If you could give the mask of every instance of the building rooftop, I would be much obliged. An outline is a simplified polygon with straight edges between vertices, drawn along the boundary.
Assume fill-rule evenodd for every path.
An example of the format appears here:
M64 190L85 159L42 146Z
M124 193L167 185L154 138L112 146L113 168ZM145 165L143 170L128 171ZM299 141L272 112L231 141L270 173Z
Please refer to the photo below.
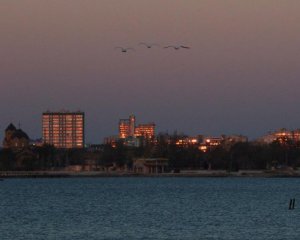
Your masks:
M11 123L10 123L6 129L5 131L16 131L17 130L15 126Z
M28 140L29 140L29 138L27 134L22 130L20 129L18 129L13 133L12 138L20 138L18 139L24 138Z
M41 113L44 115L74 115L72 114L79 115L84 115L84 112L78 111L75 112L63 111L58 112L60 111L53 112L48 111Z

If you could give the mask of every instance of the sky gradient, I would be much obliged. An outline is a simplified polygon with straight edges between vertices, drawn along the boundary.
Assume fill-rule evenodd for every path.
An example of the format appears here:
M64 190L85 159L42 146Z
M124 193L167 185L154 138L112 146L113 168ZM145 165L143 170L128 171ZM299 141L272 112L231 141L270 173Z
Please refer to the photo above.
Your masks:
M191 135L202 134L209 135L232 134L243 134L253 138L263 135L269 131L284 127L293 129L300 128L299 92L300 88L300 13L300 0L254 0L250 1L232 0L53 0L1 0L0 7L0 135L2 140L4 130L10 122L21 125L31 138L41 138L41 120L42 112L47 110L56 111L67 109L71 111L80 110L86 112L86 142L101 143L104 136L118 134L118 119L127 117L133 113L139 123L156 122L158 131L183 132ZM138 46L138 42L155 42L164 46L172 44L184 44L190 46L191 50L178 50L153 48L148 50L142 46ZM133 47L137 50L125 54L114 49L115 46Z

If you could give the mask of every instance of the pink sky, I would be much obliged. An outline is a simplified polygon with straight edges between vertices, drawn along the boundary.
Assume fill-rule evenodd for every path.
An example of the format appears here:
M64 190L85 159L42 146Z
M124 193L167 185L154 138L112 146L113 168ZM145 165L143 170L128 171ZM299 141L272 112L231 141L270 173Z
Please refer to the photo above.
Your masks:
M20 121L24 130L33 138L41 137L41 113L46 110L55 110L65 109L86 111L87 142L101 142L104 136L116 134L118 119L127 117L132 113L136 114L138 122L156 122L159 131L178 130L192 135L201 134L213 135L239 133L255 137L280 127L300 128L299 94L300 86L300 27L300 0L253 0L249 1L233 0L150 0L21 0L2 0L0 10L0 97L0 138L5 128L11 121L16 124ZM191 50L147 49L137 45L141 41L158 43L164 46L171 44L184 44L191 46ZM125 55L113 49L117 46L133 46L136 50Z

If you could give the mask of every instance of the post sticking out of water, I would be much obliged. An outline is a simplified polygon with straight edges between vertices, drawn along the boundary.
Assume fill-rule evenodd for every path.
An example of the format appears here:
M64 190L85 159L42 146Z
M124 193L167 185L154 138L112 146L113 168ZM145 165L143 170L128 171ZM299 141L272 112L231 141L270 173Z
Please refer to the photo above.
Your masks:
M290 198L289 206L289 210L293 210L295 207L295 198L291 199Z

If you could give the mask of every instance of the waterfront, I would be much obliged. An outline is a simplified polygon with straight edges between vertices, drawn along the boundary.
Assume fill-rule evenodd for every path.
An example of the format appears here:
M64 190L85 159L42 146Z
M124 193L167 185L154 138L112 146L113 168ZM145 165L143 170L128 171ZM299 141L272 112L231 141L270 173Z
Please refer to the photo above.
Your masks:
M300 178L271 178L138 178L120 178L113 178L14 179L6 179L1 182L0 195L0 201L1 221L0 225L1 239L100 239L273 239L297 239L300 234L300 217L297 205L300 198ZM296 198L296 210L288 210L289 198Z
M119 177L164 177L168 178L173 177L195 177L199 178L206 177L212 178L217 177L241 177L272 178L276 178L281 177L288 178L300 178L300 170L243 170L231 172L224 170L182 170L177 173L172 172L164 173L137 173L130 171L0 171L0 178L96 178Z

